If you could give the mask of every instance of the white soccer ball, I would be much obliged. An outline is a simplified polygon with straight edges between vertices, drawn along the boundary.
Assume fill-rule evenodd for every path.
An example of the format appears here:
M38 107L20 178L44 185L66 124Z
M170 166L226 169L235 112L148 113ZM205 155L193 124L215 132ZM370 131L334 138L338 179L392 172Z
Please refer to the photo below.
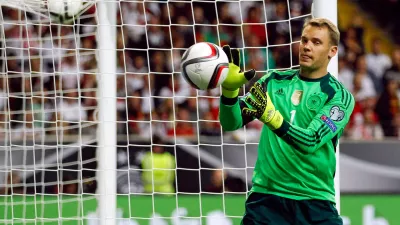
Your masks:
M182 57L181 66L181 72L185 80L193 87L197 89L203 90L212 89L220 86L222 82L226 79L228 72L228 67L229 63L228 58L222 48L214 44L206 42L201 42L193 45L188 49L184 53Z
M47 7L53 19L63 23L64 22L69 22L77 18L78 14L80 13L83 8L83 0L47 0Z

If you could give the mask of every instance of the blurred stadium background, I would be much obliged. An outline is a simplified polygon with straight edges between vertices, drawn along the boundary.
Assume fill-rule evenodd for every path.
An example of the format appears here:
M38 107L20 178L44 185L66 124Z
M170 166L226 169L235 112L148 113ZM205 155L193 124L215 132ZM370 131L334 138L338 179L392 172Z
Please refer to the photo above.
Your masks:
M243 68L255 68L259 77L271 69L297 68L298 43L304 19L310 17L312 0L265 0L258 1L222 1L118 1L117 14L117 108L117 200L121 221L130 224L193 224L200 221L209 224L237 224L242 213L245 194L251 187L251 177L261 123L253 122L240 131L223 133L218 122L219 90L196 91L181 79L179 66L182 53L195 42L205 41L240 48L244 57ZM97 102L98 70L96 31L96 6L92 7L71 25L44 23L38 15L2 6L1 10L0 145L0 224L97 224L95 215L97 194L96 161L98 114ZM338 0L338 22L341 33L338 79L355 95L356 107L340 144L341 211L348 225L373 225L399 224L400 192L400 31L400 0ZM155 190L150 183L168 180L171 186L166 189L173 194L167 196L155 197L163 188ZM159 173L145 173L153 167L146 160L158 154Z

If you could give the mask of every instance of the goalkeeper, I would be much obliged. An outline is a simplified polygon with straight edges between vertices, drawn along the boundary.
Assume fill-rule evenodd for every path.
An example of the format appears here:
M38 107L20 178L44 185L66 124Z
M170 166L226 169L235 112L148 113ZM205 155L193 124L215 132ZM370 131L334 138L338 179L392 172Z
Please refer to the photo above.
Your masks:
M260 78L243 98L238 98L239 88L256 75L254 70L243 72L239 69L240 59L239 50L231 50L229 46L223 46L224 51L230 60L228 76L222 85L222 95L220 101L220 123L225 131L232 131L242 127L255 118L264 123L258 148L258 155L253 176L253 185L251 192L246 201L244 216L242 220L242 225L329 225L344 224L336 209L335 200L334 178L336 168L335 149L352 112L354 107L354 99L350 92L327 71L327 67L330 60L337 53L340 34L337 27L327 19L319 18L313 18L304 24L301 37L299 58L300 70L272 71Z

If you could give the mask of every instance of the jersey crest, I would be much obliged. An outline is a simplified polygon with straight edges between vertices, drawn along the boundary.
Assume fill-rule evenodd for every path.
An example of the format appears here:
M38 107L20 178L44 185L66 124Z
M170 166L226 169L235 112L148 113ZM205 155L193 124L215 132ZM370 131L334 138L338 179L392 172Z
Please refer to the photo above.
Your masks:
M313 93L307 100L306 105L308 109L312 110L316 110L320 107L323 102L323 95L322 97L320 93Z
M291 98L291 100L292 104L296 106L299 105L303 95L303 91L301 90L295 90L292 95Z

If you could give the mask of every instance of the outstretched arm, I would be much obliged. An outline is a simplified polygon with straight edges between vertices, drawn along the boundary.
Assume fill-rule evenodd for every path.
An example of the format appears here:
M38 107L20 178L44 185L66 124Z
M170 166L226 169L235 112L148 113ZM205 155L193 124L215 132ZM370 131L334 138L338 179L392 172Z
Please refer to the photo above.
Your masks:
M220 103L220 108L219 106L220 112L219 117L220 123L224 131L233 131L238 129L244 126L253 120L253 117L245 115L241 112L244 107L248 107L245 102L242 98L239 99L238 97L234 98L227 98L223 96L221 96Z
M223 49L229 60L229 71L226 79L222 84L222 95L220 101L220 106L219 119L223 130L228 131L232 131L238 129L242 127L253 119L251 116L242 116L242 108L247 106L243 99L238 99L239 88L241 87L255 76L255 71L253 70L242 72L240 68L240 54L238 49L233 49L231 50L229 46L223 46Z

